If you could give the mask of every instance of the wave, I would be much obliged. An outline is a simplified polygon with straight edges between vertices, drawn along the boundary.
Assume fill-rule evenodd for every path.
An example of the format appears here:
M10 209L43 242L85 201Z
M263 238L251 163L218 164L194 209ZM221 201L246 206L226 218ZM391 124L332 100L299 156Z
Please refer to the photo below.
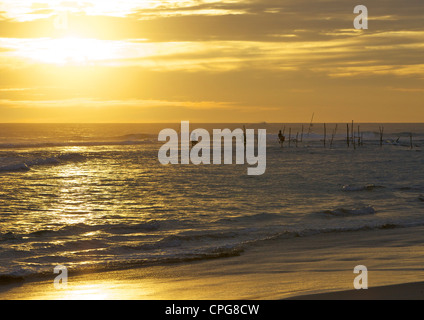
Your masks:
M404 137L409 138L412 132L413 137L424 137L424 135L423 133L419 133L408 131L402 131L400 132L395 132L391 134L391 135L399 137Z
M28 171L34 166L58 165L63 163L70 162L79 162L87 160L84 155L77 153L67 153L65 154L61 154L55 157L41 158L7 158L1 159L3 164L0 163L0 172L11 172Z
M19 282L23 282L25 280L24 276L18 276L5 274L3 275L0 274L0 285L6 285Z
M152 134L142 134L138 133L140 134L128 134L120 136L105 138L105 140L125 141L131 141L149 139L156 138L158 137Z
M5 266L0 267L0 285L24 280L35 277L51 276L55 265L60 262L66 263L70 262L69 272L73 274L81 274L94 272L120 270L156 265L183 263L213 259L218 259L239 256L249 247L270 241L277 241L299 237L308 237L321 234L337 233L391 229L424 226L424 221L386 221L378 223L371 223L359 226L322 228L306 228L299 230L282 230L243 240L238 237L240 232L250 232L246 229L224 232L210 232L194 234L184 234L169 236L153 245L150 249L158 249L152 255L148 253L149 248L147 244L136 246L127 245L112 247L108 247L108 242L93 240L71 241L67 244L60 244L60 249L75 251L82 250L78 255L73 255L60 260L54 252L49 252L44 248L42 252L45 256L35 256L25 261L30 261L29 267L16 266L14 270L5 271ZM183 242L195 242L200 240L211 241L215 238L219 239L226 238L232 238L238 240L231 244L210 246L206 248L197 248L191 247L174 249L173 245L179 246ZM86 254L90 255L93 253L102 260L94 261L89 265L84 264ZM367 209L369 214L374 209ZM165 248L171 248L168 252Z
M221 246L198 252L188 253L180 255L165 255L161 257L155 258L132 259L122 260L103 261L86 265L73 266L68 268L69 273L74 275L108 271L123 270L133 268L167 264L186 263L198 261L225 258L239 256L244 252L243 248L236 246ZM4 272L0 273L0 285L9 284L15 282L20 282L34 278L49 277L53 274L53 269L57 264L52 263L48 266L44 266L39 268L33 267L24 268L20 267L16 270L9 273Z
M22 234L17 234L10 232L4 234L0 233L0 241L7 241L20 240L23 238L48 238L60 236L74 236L83 234L89 232L103 232L111 235L115 235L139 233L151 231L155 231L165 228L168 221L151 220L146 222L137 224L127 224L123 223L119 224L106 224L92 225L81 223L64 227L57 229L43 229Z
M343 217L350 216L370 215L376 213L376 211L372 206L368 206L366 207L354 209L338 208L334 210L326 210L321 213L323 214L333 216Z
M13 233L14 232L9 232L5 233L0 233L0 241L7 241L14 240L18 240L22 239L22 237Z
M258 213L260 214L248 215L244 216L234 217L221 218L215 221L216 223L237 222L248 222L253 221L253 222L257 221L260 222L278 219L282 217L278 214L266 213Z
M386 187L378 185L370 184L368 184L366 185L359 186L355 185L344 185L342 188L343 191L355 191L353 192L360 191L372 191L378 189L382 189Z
M274 240L279 240L300 237L307 237L322 234L352 232L367 231L378 230L399 229L413 227L419 227L424 226L424 221L420 221L410 222L406 221L402 222L384 222L364 225L360 226L346 227L320 228L322 229L307 228L297 231L296 230L279 232L273 235L267 237L263 239L259 239L252 242L252 244L259 242Z
M87 160L85 159L87 158L83 155L78 153L65 153L67 154L62 154L57 157L58 160L67 161L78 162Z
M314 132L306 133L303 134L302 139L308 141L316 141L323 140L325 137L328 139L332 137L332 130L334 130L334 127L330 128L330 132L327 131L327 135L326 136L322 133L318 133ZM364 140L379 140L379 133L372 131L361 131L361 138ZM346 136L345 129L338 127L338 132L334 136L334 141L346 141ZM291 137L295 140L297 132L292 131ZM270 134L270 139L275 138L276 134ZM286 140L288 137L288 131L285 132ZM298 138L301 139L301 133L299 132ZM356 137L357 135L356 131L355 133Z
M156 142L157 138L148 137L141 140L137 139L137 135L130 135L126 136L112 138L107 138L111 140L93 141L77 141L55 142L42 142L20 143L0 143L0 149L16 149L39 148L62 147L78 147L103 146L126 145L142 145L147 143Z
M129 252L161 250L165 250L171 248L181 248L185 245L193 244L198 245L201 243L206 244L212 243L214 241L220 241L232 239L237 239L244 234L248 234L251 230L240 230L236 231L205 232L197 232L185 234L183 233L166 236L156 242L137 244L134 245L130 244L117 247L112 247L107 249L107 253L120 254L124 252Z
M205 240L206 241L216 239L222 239L235 238L240 235L240 232L232 231L221 231L217 232L195 232L187 234L182 234L172 235L168 236L161 240L161 242L166 243L184 242Z
M412 186L406 186L395 188L397 190L407 192L409 191L414 192L422 192L424 189L424 187L421 185L414 185Z
M0 165L0 172L16 172L25 171L29 171L30 169L27 164L23 163L19 163L15 164L5 165Z

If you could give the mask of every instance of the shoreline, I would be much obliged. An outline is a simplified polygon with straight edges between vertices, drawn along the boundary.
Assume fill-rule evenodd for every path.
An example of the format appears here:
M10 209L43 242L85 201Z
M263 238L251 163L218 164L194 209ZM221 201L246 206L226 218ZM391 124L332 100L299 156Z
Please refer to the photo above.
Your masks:
M52 273L50 279L38 279L0 286L0 300L59 300L63 299L116 300L268 300L294 299L303 300L342 299L424 299L424 268L424 258L421 238L424 231L424 227L410 227L412 228L363 231L339 234L321 234L313 236L278 240L270 240L253 247L249 247L239 256L180 264L157 265L130 269L73 275L69 273L68 288L59 290L55 289L53 282L57 274ZM369 290L354 290L353 281L356 276L352 271L356 265L366 265L369 273Z

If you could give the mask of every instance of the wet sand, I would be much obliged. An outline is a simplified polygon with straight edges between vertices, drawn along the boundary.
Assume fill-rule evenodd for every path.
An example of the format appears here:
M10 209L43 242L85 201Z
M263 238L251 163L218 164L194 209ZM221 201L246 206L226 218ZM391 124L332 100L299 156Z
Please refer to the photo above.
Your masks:
M281 240L270 240L248 249L239 256L222 259L200 261L187 264L173 264L132 269L77 275L70 273L67 288L58 290L54 288L53 280L57 275L52 272L51 277L0 286L0 299L169 299L181 300L200 299L283 299L296 297L300 299L424 299L424 268L424 250L422 244L423 227L410 228L324 234L313 236ZM354 290L353 281L357 274L352 273L356 265L364 265L368 268L369 290Z

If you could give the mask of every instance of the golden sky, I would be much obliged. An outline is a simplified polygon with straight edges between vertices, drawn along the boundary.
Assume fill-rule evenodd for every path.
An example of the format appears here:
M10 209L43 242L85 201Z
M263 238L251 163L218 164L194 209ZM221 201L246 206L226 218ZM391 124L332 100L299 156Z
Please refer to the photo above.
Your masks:
M316 122L424 122L424 4L422 0L371 0L363 2L347 0L231 0L225 1L203 0L164 1L154 0L94 0L72 1L50 0L0 0L0 122L178 122L184 120L196 122L308 122L314 111ZM367 5L369 12L369 30L355 30L353 8L359 4Z

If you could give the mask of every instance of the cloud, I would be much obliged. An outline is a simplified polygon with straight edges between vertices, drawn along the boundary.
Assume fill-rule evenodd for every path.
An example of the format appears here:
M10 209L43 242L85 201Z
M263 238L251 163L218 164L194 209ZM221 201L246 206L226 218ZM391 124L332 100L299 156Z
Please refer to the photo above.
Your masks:
M346 35L339 30L353 29L353 3L349 0L332 0L328 1L292 0L281 1L273 0L222 2L185 1L172 5L168 3L160 5L153 3L140 9L136 4L121 4L122 8L126 8L127 14L111 16L106 13L114 7L106 8L103 15L99 9L97 12L81 11L70 12L69 29L83 36L101 39L131 39L146 38L152 41L207 41L211 40L252 41L275 41L277 36L282 36L284 41L319 41L342 37ZM424 13L422 2L413 0L405 0L400 6L398 1L389 0L368 4L370 16L370 32L379 32L414 30L423 30L422 17ZM19 22L15 21L3 21L0 25L0 34L4 37L44 37L58 35L53 26L54 17ZM291 40L285 35L296 35Z
M162 116L177 117L203 112L204 118L217 119L212 110L232 110L228 115L234 119L253 110L270 114L271 120L280 117L300 120L314 112L327 115L329 120L346 113L350 119L356 113L365 114L375 111L375 120L380 113L397 120L396 107L405 104L405 117L412 119L423 115L421 91L416 88L424 87L423 44L424 33L422 0L382 0L368 3L370 18L368 30L361 31L353 29L353 7L357 4L347 0L283 0L203 1L186 0L177 3L152 1L74 1L65 5L70 11L68 30L56 30L53 24L57 10L52 1L45 1L47 5L19 7L16 1L5 1L9 6L0 22L0 92L5 108L21 109L26 104L40 110L42 101L53 110L58 102L68 105L85 102L93 109L107 107L133 112L132 104L143 110L152 108ZM75 52L60 38L72 36L83 39ZM18 91L9 88L37 88L32 90ZM90 51L92 45L100 52ZM137 113L140 117L148 114Z
M166 107L183 107L189 109L227 109L230 107L236 109L244 109L244 106L239 106L235 103L214 101L178 101L156 100L138 100L134 99L130 100L98 100L90 98L72 98L74 99L56 100L12 100L4 99L0 100L0 105L15 108L77 108L75 107L93 108L122 107L143 108ZM11 89L0 89L3 92L24 91L29 89L23 88L13 88Z
M37 101L31 100L0 100L0 111L2 114L2 120L6 122L13 122L20 118L19 121L40 122L62 122L66 117L67 121L76 122L115 122L174 122L176 117L180 117L199 122L204 121L205 114L209 116L209 121L222 121L229 117L239 116L242 114L254 114L259 111L264 112L271 111L275 112L276 108L265 107L247 108L238 104L215 101L178 101L156 100L94 100L90 98L82 98L78 99L56 100Z

